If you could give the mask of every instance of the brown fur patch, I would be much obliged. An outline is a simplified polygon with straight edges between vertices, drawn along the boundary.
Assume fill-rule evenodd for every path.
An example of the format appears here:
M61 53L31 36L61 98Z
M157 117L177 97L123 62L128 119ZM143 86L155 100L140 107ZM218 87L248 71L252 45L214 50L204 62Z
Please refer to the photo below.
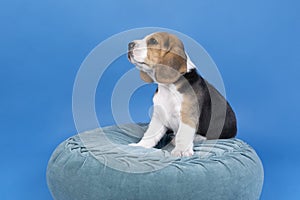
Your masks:
M181 118L182 122L189 125L197 130L198 126L199 116L200 115L198 103L197 98L194 97L194 95L186 94L183 97L183 101L181 107Z

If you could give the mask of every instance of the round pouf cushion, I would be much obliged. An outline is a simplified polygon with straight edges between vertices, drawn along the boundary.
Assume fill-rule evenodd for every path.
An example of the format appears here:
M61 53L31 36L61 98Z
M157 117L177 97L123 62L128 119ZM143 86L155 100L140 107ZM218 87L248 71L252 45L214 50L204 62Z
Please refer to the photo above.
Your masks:
M48 186L54 199L59 200L145 200L188 199L219 200L252 200L259 199L263 183L263 169L261 161L255 152L249 145L238 139L214 140L195 142L194 147L195 154L191 157L180 158L171 156L170 152L174 147L169 143L172 138L172 134L166 134L155 148L147 149L140 147L128 146L128 143L138 142L147 128L147 124L129 124L127 125L106 127L101 129L97 129L78 134L68 139L58 146L50 159L47 170L47 178Z

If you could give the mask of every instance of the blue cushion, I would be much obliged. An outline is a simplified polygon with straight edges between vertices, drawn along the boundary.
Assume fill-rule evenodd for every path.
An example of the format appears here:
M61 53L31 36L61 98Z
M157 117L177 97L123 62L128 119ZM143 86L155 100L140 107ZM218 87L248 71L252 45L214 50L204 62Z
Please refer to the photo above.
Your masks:
M61 200L69 200L132 199L144 200L175 199L195 199L216 200L220 199L251 200L259 199L263 183L263 169L261 161L255 152L249 145L238 139L216 140L197 142L194 148L195 154L191 157L179 158L173 157L169 154L173 146L167 143L172 139L172 134L167 134L161 141L156 148L147 149L140 147L127 146L129 143L136 142L140 139L147 128L147 124L130 124L126 125L106 127L85 132L71 137L58 146L54 152L49 162L47 172L47 179L48 185L54 199Z

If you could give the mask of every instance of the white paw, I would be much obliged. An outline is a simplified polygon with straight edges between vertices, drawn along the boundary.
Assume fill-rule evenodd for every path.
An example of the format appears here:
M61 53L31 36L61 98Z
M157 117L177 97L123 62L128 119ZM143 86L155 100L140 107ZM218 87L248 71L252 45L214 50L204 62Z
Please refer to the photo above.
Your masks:
M146 148L151 148L155 146L155 143L151 141L145 141L141 140L140 142L136 143L130 143L129 146L138 146Z
M179 149L175 147L171 152L171 155L177 157L189 157L193 155L194 153L193 148L183 149Z
M131 146L139 146L139 144L137 143L131 143L127 145Z

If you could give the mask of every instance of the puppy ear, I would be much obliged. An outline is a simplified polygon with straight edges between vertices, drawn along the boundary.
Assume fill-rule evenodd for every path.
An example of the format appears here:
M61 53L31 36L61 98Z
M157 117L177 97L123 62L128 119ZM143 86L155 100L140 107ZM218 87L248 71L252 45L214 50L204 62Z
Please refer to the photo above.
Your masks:
M140 76L142 80L148 83L152 83L153 81L151 77L145 72L144 71L140 71Z
M154 66L155 72L155 78L157 82L162 83L168 84L176 82L180 77L182 74L186 73L187 69L186 56L185 54L181 55L177 53L169 52L168 54L164 56L162 64L158 64Z
M181 75L178 71L173 68L166 65L161 64L157 64L155 67L155 78L158 83L169 84L176 82L180 77Z

